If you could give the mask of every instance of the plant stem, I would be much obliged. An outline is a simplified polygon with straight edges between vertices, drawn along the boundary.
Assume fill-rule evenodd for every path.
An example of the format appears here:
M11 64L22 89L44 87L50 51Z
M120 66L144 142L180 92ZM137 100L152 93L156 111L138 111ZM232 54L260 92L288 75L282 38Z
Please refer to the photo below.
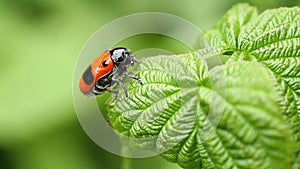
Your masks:
M121 168L124 169L131 169L131 158L126 157L130 152L126 146L122 146L122 152L121 152L123 157L122 164Z

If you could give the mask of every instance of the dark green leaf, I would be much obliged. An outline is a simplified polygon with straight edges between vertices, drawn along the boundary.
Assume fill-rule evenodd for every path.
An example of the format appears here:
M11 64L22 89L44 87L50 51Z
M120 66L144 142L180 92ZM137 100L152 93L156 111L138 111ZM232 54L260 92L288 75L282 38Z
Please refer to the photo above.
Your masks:
M225 59L224 63L229 62L244 61L242 60L260 62L266 65L269 69L272 75L277 78L278 88L278 93L283 97L279 97L278 100L281 106L283 114L289 123L291 128L298 143L300 146L300 7L282 8L267 10L257 17L250 17L250 20L244 24L238 24L230 19L228 18L236 16L232 11L236 11L246 5L239 5L232 8L218 24L216 28L211 31L208 31L208 36L218 53ZM297 155L300 156L300 151ZM297 165L300 165L299 161ZM243 14L240 15L242 18Z
M149 142L142 144L142 148L151 148L161 153L169 161L176 162L184 168L244 168L262 169L267 168L278 169L290 167L294 157L294 144L291 134L287 128L281 114L280 109L276 102L278 97L273 86L274 83L268 72L263 66L253 63L236 63L214 68L209 72L204 60L196 55L188 54L180 56L158 56L144 60L138 67L137 74L145 84L141 86L133 82L128 87L130 98L117 101L110 109L110 118L112 126L120 133L135 138L156 138ZM220 121L213 121L220 118Z

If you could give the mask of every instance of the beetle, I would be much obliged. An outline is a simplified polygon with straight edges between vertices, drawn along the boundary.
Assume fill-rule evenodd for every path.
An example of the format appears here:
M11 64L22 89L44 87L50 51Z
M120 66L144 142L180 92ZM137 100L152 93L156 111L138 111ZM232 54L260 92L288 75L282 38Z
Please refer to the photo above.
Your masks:
M118 90L112 90L108 88L113 87L119 84L123 90L127 99L129 97L128 92L122 81L125 77L134 79L134 80L138 81L141 86L144 83L138 78L134 76L128 75L127 72L129 67L134 65L137 61L132 53L129 49L122 47L117 47L104 52L93 61L84 72L80 78L79 87L83 94L89 97L93 97L101 94L105 92L110 92L115 94L115 97L113 101L117 100L119 92Z

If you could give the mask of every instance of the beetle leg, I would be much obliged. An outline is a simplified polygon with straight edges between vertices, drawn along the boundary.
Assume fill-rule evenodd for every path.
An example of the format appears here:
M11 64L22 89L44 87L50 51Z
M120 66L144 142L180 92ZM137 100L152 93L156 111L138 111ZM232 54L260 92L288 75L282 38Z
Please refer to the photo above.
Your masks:
M126 77L131 78L139 82L140 85L143 85L143 82L137 77L130 75L126 74Z
M105 91L115 94L115 96L113 100L114 103L117 99L119 95L119 91L115 90L113 90L105 89Z
M109 87L112 85L108 84L104 86L102 86L98 84L95 85L95 86L97 89L104 90Z
M119 81L118 82L119 86L120 85L124 92L126 98L130 97L129 96L128 92L125 86L124 86L123 82Z
M100 89L96 87L91 91L95 94L93 95L100 95L104 92L100 90L102 89Z
M97 84L96 83L95 88L102 90L106 88L102 86L101 86Z

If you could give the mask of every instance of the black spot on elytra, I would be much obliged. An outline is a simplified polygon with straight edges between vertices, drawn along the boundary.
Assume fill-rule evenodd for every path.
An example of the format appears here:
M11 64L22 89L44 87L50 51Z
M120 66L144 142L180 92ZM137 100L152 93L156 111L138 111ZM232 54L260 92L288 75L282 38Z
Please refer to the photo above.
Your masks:
M82 77L84 82L88 85L89 85L94 81L94 77L91 71L91 70L92 69L90 65L85 71Z
M108 66L108 61L104 61L103 63L102 61L102 66L104 67Z

